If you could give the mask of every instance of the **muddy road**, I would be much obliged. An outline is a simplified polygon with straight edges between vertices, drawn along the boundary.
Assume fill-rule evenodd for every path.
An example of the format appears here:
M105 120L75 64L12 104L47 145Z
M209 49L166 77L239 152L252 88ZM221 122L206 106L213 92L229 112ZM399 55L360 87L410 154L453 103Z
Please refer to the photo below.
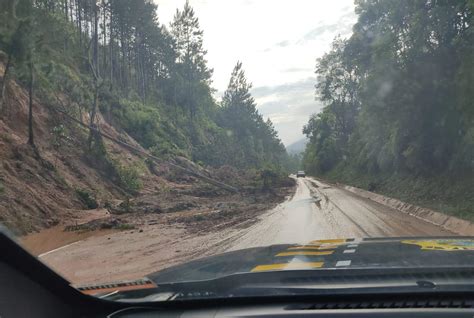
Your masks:
M312 240L332 238L396 237L403 236L445 236L454 234L435 225L362 197L356 195L346 190L326 184L310 178L297 178L298 185L296 193L292 199L282 204L262 217L261 221L242 231L230 250L234 250L251 247L288 243L306 243Z
M231 223L222 218L222 224L213 228L207 228L197 232L189 230L189 225L144 223L139 229L86 238L82 240L42 254L39 258L62 274L73 283L78 284L124 280L140 278L152 272L195 259L239 249L285 243L306 243L315 239L412 236L445 236L454 234L435 225L357 195L344 189L309 178L299 178L295 194L270 211L261 213L237 223Z

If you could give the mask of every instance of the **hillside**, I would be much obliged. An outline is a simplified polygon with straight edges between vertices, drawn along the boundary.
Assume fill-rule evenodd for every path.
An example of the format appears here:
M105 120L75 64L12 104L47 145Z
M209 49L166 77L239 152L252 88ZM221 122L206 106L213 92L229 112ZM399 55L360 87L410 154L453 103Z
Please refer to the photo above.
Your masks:
M304 152L306 145L308 141L307 138L303 138L293 143L286 147L288 154L299 154L303 152Z
M229 221L243 221L283 199L294 183L286 177L287 154L271 123L265 122L257 110L241 64L237 63L224 99L221 103L212 99L211 70L207 68L202 33L193 10L187 3L169 29L157 23L156 6L147 1L138 1L132 11L129 3L110 2L107 6L90 6L85 2L71 2L67 9L51 1L2 1L0 19L0 155L3 163L0 169L0 221L21 235L57 225L71 229L130 228L138 216L149 213L189 212L200 214L204 222L196 227L205 226L208 213L219 211L227 215ZM211 185L196 173L240 189L240 193L235 194ZM195 48L192 52L183 49L182 38ZM156 160L133 151L128 145L153 156ZM101 137L100 133L110 136L119 143ZM183 172L175 166L183 167L192 173ZM123 32L121 38L116 37L119 29ZM234 125L237 114L240 125Z
M227 219L244 221L282 199L287 191L283 189L280 195L259 190L259 172L240 171L229 166L207 170L182 157L176 157L172 162L231 184L242 189L243 194L233 194L206 183L175 168L165 161L159 164L149 162L126 147L104 139L104 156L89 154L87 147L88 131L79 125L72 123L46 107L37 99L34 103L36 150L26 144L27 137L28 99L24 88L11 81L4 116L0 121L0 151L2 164L0 171L2 190L0 197L0 221L19 235L55 226L83 229L108 228L122 229L133 228L133 223L139 221L142 215L189 211L188 219L195 212L203 217L217 208L223 213L233 212ZM98 122L103 132L137 148L144 150L136 141L124 132L119 132L99 115ZM66 123L68 128L58 141L54 133L58 121ZM195 230L205 225L194 225ZM0 62L0 72L3 66Z
M358 2L356 8L358 19L349 38L335 37L330 51L318 59L315 71L317 75L316 92L318 98L325 106L322 112L312 116L303 130L310 140L306 148L303 161L306 171L324 178L358 186L474 221L474 200L472 194L474 183L474 97L472 88L474 69L474 3L470 1L442 2L398 2L386 0Z
M4 115L0 120L2 166L0 171L2 187L0 205L2 213L0 215L2 221L10 228L22 233L28 232L57 224L63 220L73 221L76 217L80 218L81 211L86 208L87 202L82 202L80 192L94 196L103 205L106 200L123 197L125 192L113 178L108 178L102 162L98 159L88 156L84 149L87 133L79 127L71 126L61 138L60 145L56 145L51 141L54 137L53 132L59 118L37 101L33 103L36 140L36 150L27 145L28 99L27 94L21 86L11 82L8 88L8 95L5 101ZM124 165L132 166L141 160L129 152L111 143L106 143L107 151ZM114 129L102 120L101 128L113 135L119 135ZM136 146L135 141L125 135L120 136ZM4 69L4 64L0 62L0 71Z

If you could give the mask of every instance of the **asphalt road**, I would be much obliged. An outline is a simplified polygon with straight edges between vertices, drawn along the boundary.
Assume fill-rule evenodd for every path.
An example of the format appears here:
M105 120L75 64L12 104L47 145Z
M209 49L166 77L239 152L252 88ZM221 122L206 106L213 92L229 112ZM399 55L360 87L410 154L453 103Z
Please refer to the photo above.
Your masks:
M297 178L298 186L294 196L271 211L261 216L259 221L250 227L242 230L239 236L228 250L236 250L244 248L281 244L304 244L313 240L321 239L340 238L390 237L411 236L449 236L454 234L430 223L356 195L346 190L328 185L310 178Z
M118 281L136 279L165 268L208 256L216 255L229 251L280 244L311 244L316 240L338 239L345 238L344 242L352 242L369 237L430 236L449 236L454 235L439 227L336 187L307 178L299 178L295 195L272 210L258 216L257 220L249 226L241 224L197 234L187 232L184 228L171 225L157 224L140 226L141 231L133 230L91 237L58 248L40 255L40 259L75 284L88 284L94 282ZM330 254L313 256L303 255L311 266L326 267L334 266L340 261L344 264L351 260L357 266L357 258L347 258L344 252L346 248L342 245ZM266 254L258 253L263 259L258 258L246 265L256 267L261 265L273 268L273 263L291 263L295 252L282 257L287 251L281 251L281 246L275 251L271 248ZM350 245L346 249L353 249Z

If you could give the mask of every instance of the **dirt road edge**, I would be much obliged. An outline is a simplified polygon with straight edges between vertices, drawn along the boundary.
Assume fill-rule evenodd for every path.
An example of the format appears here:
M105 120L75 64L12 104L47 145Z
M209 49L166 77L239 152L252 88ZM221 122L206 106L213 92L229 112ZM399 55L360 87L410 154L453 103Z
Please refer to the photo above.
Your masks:
M392 198L351 186L338 184L338 186L348 191L360 196L410 215L439 226L445 229L460 235L464 235L471 236L474 232L474 224L471 222L425 208L411 204Z

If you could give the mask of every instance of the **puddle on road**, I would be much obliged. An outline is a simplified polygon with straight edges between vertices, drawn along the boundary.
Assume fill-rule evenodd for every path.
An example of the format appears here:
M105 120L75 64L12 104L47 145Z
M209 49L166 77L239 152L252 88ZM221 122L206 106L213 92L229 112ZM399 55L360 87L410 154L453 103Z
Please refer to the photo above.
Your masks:
M103 236L112 233L120 231L115 229L85 231L81 232L71 231L64 231L65 227L62 225L58 225L44 230L21 237L19 240L22 246L33 255L38 255L60 247L69 244L91 237Z

